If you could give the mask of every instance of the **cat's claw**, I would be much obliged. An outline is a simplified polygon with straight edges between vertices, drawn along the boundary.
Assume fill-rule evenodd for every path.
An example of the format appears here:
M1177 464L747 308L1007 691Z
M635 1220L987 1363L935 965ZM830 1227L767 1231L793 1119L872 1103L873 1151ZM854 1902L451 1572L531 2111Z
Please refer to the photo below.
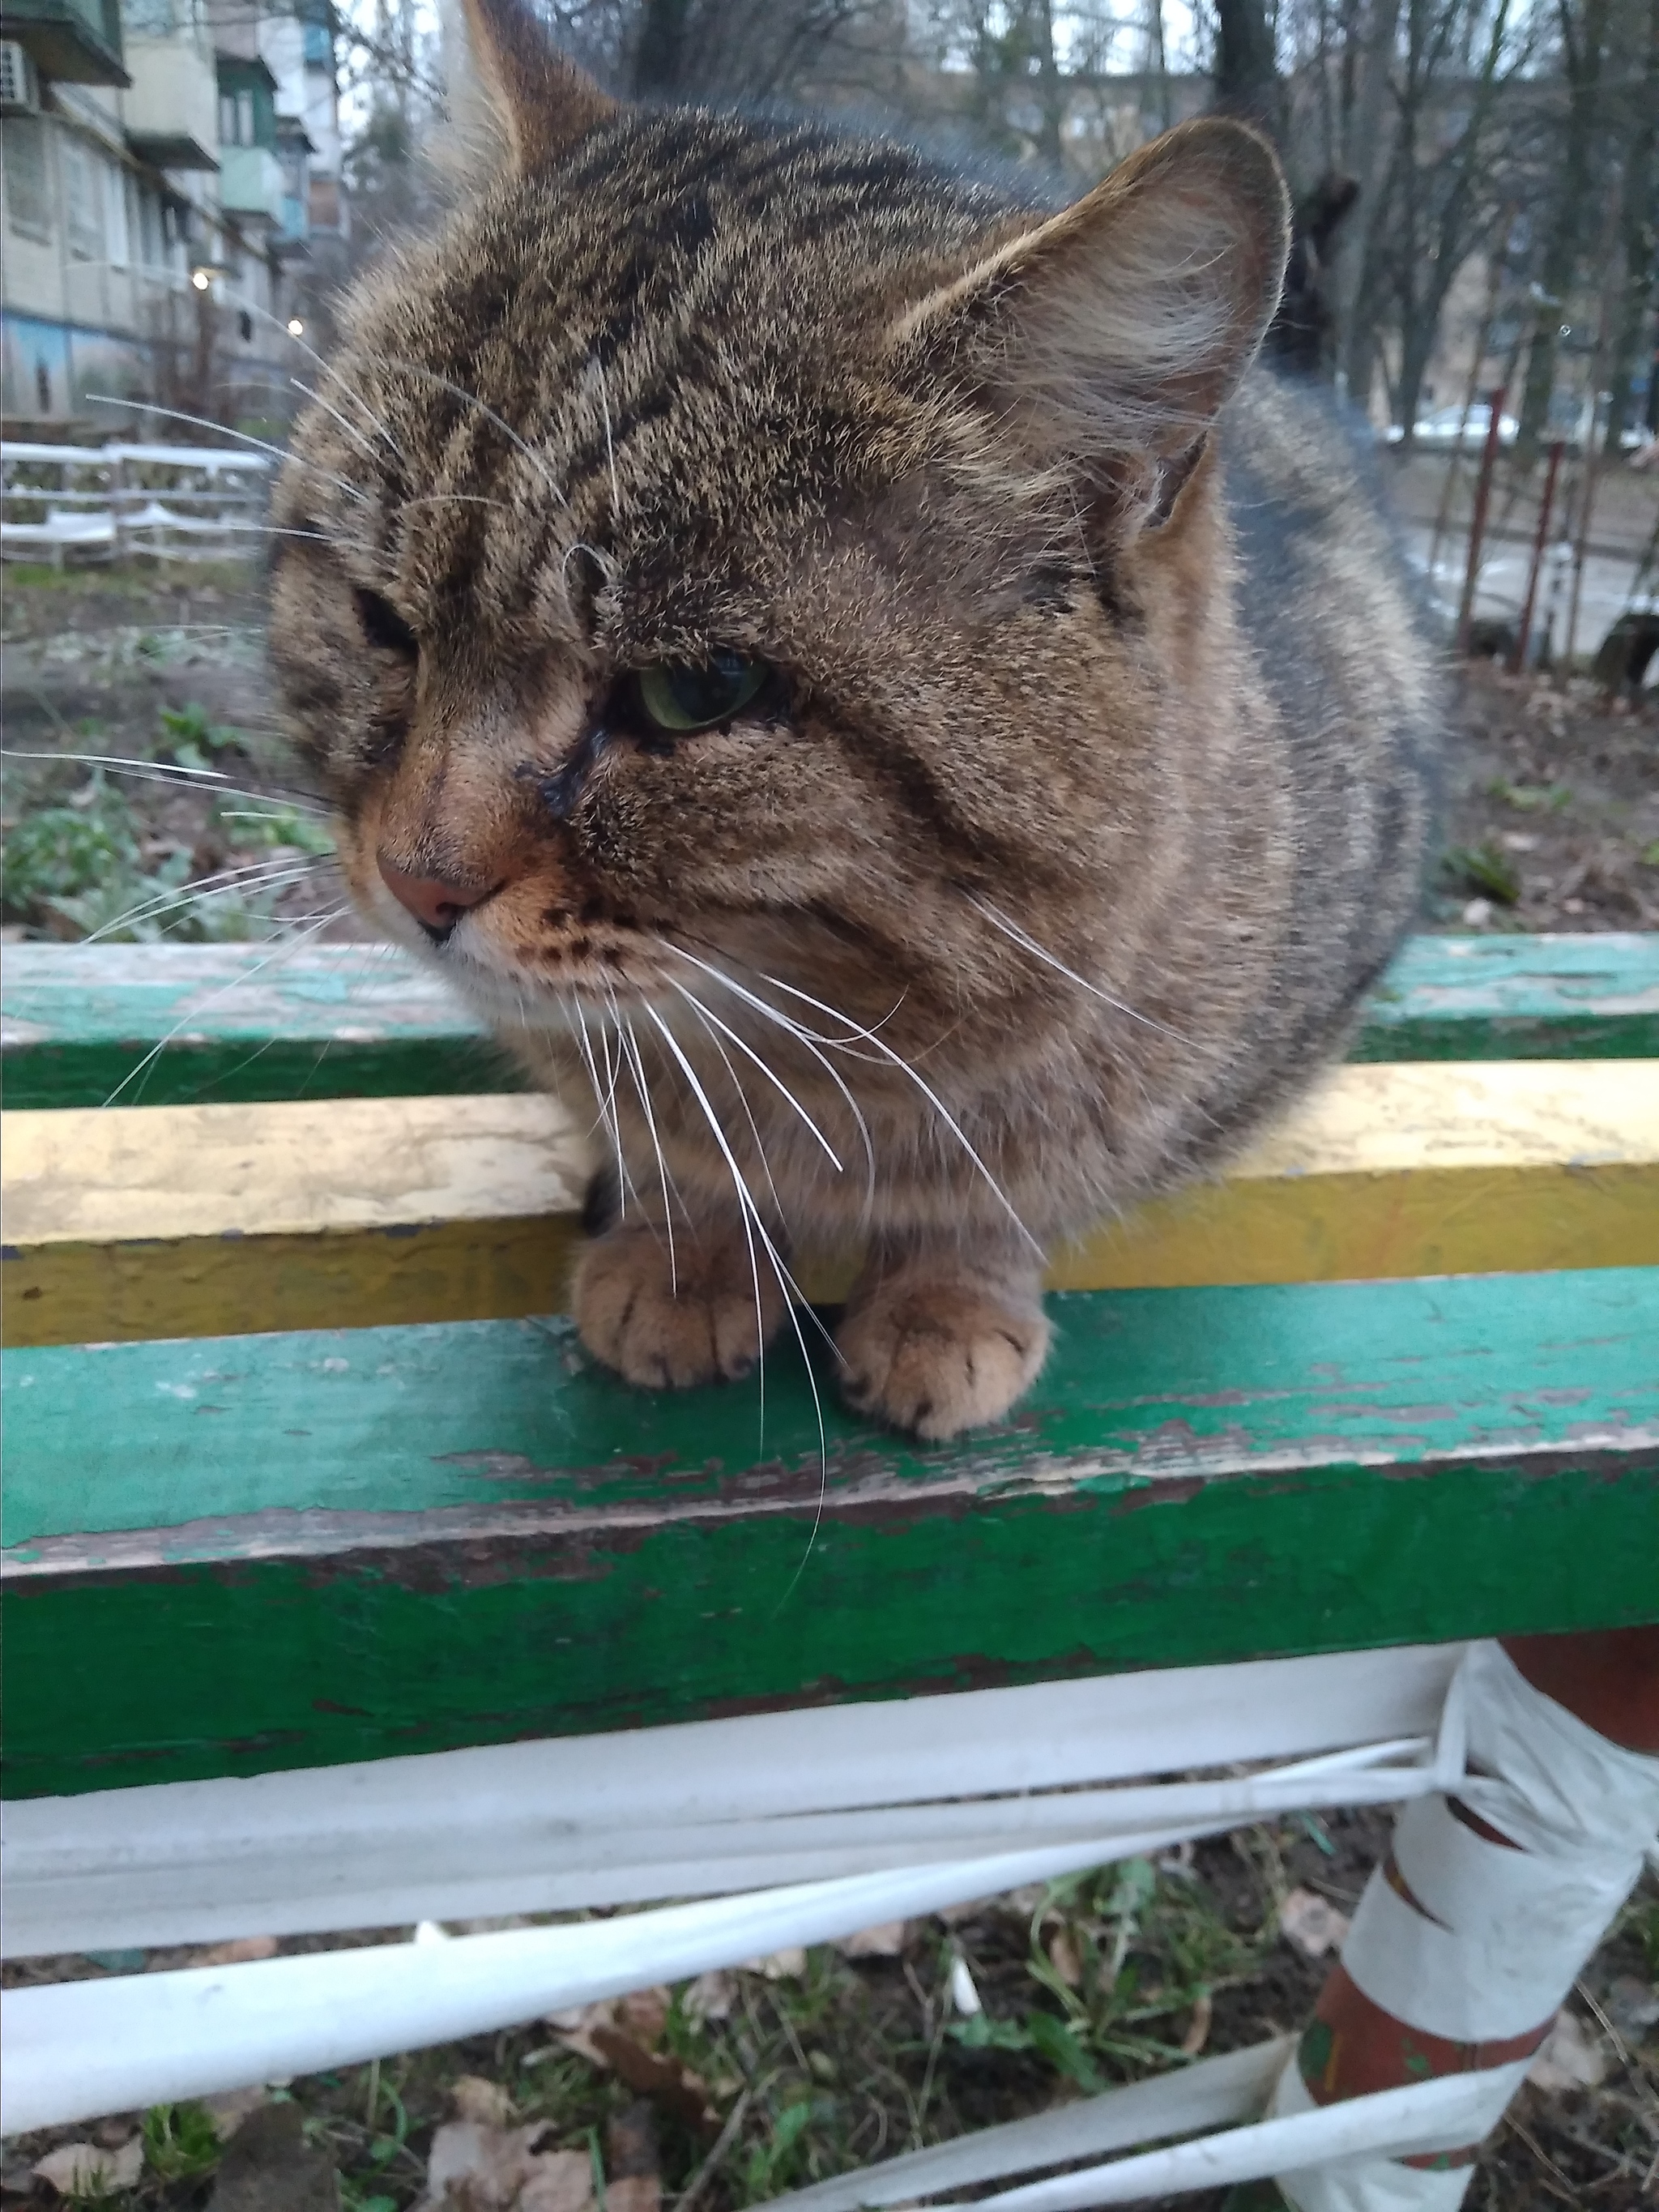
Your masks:
M843 1360L842 1393L854 1410L936 1442L1000 1419L1036 1378L1047 1356L1051 1332L1038 1298L1017 1294L1004 1297L963 1282L902 1279L877 1286L852 1304L836 1339Z
M763 1266L757 1290L746 1241L678 1231L671 1259L667 1233L658 1224L629 1223L589 1243L580 1256L574 1286L573 1308L581 1340L591 1353L635 1386L653 1389L688 1388L719 1380L737 1380L750 1373L785 1315L782 1295Z

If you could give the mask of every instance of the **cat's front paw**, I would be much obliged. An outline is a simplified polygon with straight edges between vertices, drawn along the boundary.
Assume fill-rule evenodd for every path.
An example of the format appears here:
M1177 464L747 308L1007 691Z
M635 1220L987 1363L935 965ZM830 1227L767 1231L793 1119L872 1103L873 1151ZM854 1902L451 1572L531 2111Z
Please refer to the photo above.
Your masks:
M855 1297L836 1339L844 1362L842 1392L854 1409L935 1442L1000 1419L1036 1379L1046 1358L1051 1333L1038 1297L983 1288L953 1279L933 1280L902 1275Z
M685 1227L676 1231L672 1255L666 1231L656 1224L631 1223L616 1228L586 1247L579 1261L574 1286L573 1310L582 1342L594 1356L637 1387L689 1387L748 1375L784 1316L784 1300L762 1254L758 1290L746 1240L709 1231L699 1237Z

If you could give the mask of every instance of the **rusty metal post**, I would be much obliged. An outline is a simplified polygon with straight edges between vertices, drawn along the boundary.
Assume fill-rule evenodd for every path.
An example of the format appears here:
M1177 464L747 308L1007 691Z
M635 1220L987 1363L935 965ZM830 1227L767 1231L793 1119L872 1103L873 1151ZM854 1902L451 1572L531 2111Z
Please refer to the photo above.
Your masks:
M1534 612L1536 597L1560 465L1565 450L1565 441L1557 439L1551 444L1525 598L1516 639L1509 663L1511 672L1519 673L1524 670Z
M1456 646L1460 656L1468 655L1474 603L1499 441L1501 419L1508 387L1506 384L1497 388L1491 397L1488 431L1484 446L1471 522L1467 569L1457 621Z

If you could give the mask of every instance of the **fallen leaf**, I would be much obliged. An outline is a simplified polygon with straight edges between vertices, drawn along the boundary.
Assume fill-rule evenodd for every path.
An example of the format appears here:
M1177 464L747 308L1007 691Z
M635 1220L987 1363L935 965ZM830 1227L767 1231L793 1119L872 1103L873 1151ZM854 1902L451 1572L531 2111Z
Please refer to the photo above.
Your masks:
M1551 2094L1599 2086L1605 2078L1607 2062L1597 2039L1592 2038L1577 2016L1564 2008L1559 2012L1547 2038L1528 2069L1527 2080L1536 2087Z
M1049 1961L1058 1977L1069 1987L1075 1990L1081 1986L1083 1977L1083 1965L1076 1942L1070 1929L1062 1924L1051 1939L1048 1948Z
M744 1962L746 1970L757 1972L772 1981L801 1978L806 1972L806 1953L802 1946L788 1946L769 1954Z
M837 1947L846 1958L895 1957L902 1954L908 1936L908 1923L902 1919L873 1925L857 1931L842 1941Z
M94 2196L135 2185L142 2174L143 2161L143 2136L136 2135L117 2149L108 2149L86 2141L60 2146L34 2164L31 2172L48 2182L64 2196Z
M666 2021L669 1993L664 1989L650 1989L618 1999L612 1999L549 2016L562 2045L599 2067L616 2074L624 2083L674 2113L693 2128L704 2129L715 2124L704 2081L671 2053L659 2055L651 2047L659 2042Z
M191 1963L197 1966L221 1966L258 1961L276 1956L279 1942L274 1936L247 1936L204 1948L192 1953Z
M592 2164L587 2153L573 2151L538 2152L534 2146L550 2130L546 2121L510 2130L479 2121L462 2120L441 2127L434 2132L428 2161L428 2195L417 2212L585 2212L592 2201Z
M699 1975L688 1985L682 2002L684 2014L694 2023L722 2021L729 2017L737 2001L738 1987L733 1975L725 1970L713 1970Z
M1307 1957L1316 1960L1332 1949L1339 1949L1349 1933L1350 1919L1317 1893L1299 1887L1288 1893L1280 1907L1279 1919L1279 1933Z
M1182 2052L1188 2057L1194 2057L1202 2051L1208 2039L1212 2022L1212 1999L1208 1992L1201 1992L1194 2001L1192 2020L1180 2046Z
M693 2128L705 2129L716 2124L716 2117L710 2107L708 2087L702 2078L672 2055L658 2055L647 2051L618 2029L599 2027L592 2030L592 2039L602 2059L628 2086L672 2112Z
M524 2185L515 2203L514 2212L585 2212L593 2204L592 2160L586 2153L565 2151L539 2154L534 2162L535 2168ZM614 2191L627 2185L620 2183L607 2190L607 2201L614 2201Z
M512 2100L503 2087L478 2076L463 2075L453 2083L450 2094L458 2118L501 2129L511 2120L513 2110Z

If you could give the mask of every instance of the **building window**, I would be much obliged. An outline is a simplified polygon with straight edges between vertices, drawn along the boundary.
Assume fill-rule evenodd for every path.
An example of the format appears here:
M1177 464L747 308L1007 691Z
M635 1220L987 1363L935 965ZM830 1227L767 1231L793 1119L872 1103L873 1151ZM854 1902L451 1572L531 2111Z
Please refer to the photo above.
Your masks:
M45 125L37 118L9 116L0 138L3 145L3 170L9 229L21 235L46 240L51 234L52 200Z
M123 0L123 20L126 30L132 34L161 38L168 36L177 27L172 0Z
M100 263L106 258L103 197L102 161L87 145L68 133L60 133L59 144L64 184L68 238L71 256L80 261Z
M256 144L254 98L252 90L232 91L220 94L220 138L222 144L234 147L250 147Z

